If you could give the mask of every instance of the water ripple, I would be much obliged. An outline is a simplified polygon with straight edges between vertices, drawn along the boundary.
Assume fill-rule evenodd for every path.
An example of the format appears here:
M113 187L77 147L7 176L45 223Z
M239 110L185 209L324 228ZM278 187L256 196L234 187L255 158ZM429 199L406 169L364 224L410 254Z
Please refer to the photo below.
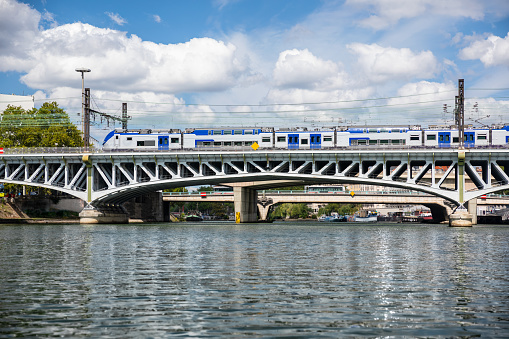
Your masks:
M201 337L213 338L268 337L330 338L345 337L509 337L509 227L480 227L457 229L438 226L392 225L356 225L324 226L311 223L259 225L218 224L116 226L42 225L0 226L0 337L28 336L105 337Z

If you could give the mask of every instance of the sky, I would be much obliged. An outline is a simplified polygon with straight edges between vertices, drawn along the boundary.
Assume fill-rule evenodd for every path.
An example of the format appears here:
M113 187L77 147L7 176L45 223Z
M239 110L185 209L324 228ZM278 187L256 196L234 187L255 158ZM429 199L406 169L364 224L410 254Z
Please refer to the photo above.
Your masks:
M373 126L400 125L449 125L454 123L453 108L460 78L465 80L465 123L477 125L509 123L509 0L250 0L96 1L36 0L30 1L0 0L0 94L34 95L36 107L47 101L55 101L68 112L74 123L80 124L82 76L74 70L81 67L92 69L85 76L85 87L91 88L91 103L94 110L120 117L122 102L128 102L129 128L177 129L211 127L300 127L315 128L352 125ZM120 123L108 123L96 116L91 135L99 139Z

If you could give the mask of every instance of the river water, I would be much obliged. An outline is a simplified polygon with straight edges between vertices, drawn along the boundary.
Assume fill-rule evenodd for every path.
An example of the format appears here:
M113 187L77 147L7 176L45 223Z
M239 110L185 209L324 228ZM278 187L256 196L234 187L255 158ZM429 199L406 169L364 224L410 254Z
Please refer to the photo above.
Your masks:
M509 226L482 226L470 228L452 228L434 225L377 225L298 223L267 224L199 223L82 226L78 225L0 225L0 337L30 336L107 337L261 338L418 337L509 337Z

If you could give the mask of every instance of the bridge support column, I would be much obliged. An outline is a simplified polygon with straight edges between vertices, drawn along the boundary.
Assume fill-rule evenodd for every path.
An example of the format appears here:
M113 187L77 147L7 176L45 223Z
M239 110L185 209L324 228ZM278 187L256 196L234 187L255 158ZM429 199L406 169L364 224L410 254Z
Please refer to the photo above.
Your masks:
M449 226L454 227L471 227L473 223L472 220L472 214L471 214L462 206L458 207L456 211L449 216Z
M477 198L476 200L475 198L468 201L468 205L467 207L468 211L472 216L472 224L475 225L477 224Z
M257 202L258 198L256 189L245 187L234 187L234 204L236 219L236 223L249 223L258 221L257 212Z
M270 210L270 209L274 204L272 199L270 198L266 198L265 195L264 196L258 199L257 208L258 206L259 217L261 221L267 221L268 214Z
M122 224L129 223L129 216L122 206L104 206L96 207L88 205L79 213L80 219L80 224Z

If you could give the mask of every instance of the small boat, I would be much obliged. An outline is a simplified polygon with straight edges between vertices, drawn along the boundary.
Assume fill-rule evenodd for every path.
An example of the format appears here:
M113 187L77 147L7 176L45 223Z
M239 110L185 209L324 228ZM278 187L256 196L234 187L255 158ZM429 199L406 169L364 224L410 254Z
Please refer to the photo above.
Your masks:
M378 220L378 215L376 212L366 211L359 211L361 212L360 214L355 216L355 221L358 222L377 222Z
M332 213L331 216L329 216L323 215L318 218L318 221L323 222L346 222L347 220L348 219L344 216L340 215L337 213Z
M188 221L192 222L203 221L203 217L197 213L195 214L190 214L185 216L185 220Z

